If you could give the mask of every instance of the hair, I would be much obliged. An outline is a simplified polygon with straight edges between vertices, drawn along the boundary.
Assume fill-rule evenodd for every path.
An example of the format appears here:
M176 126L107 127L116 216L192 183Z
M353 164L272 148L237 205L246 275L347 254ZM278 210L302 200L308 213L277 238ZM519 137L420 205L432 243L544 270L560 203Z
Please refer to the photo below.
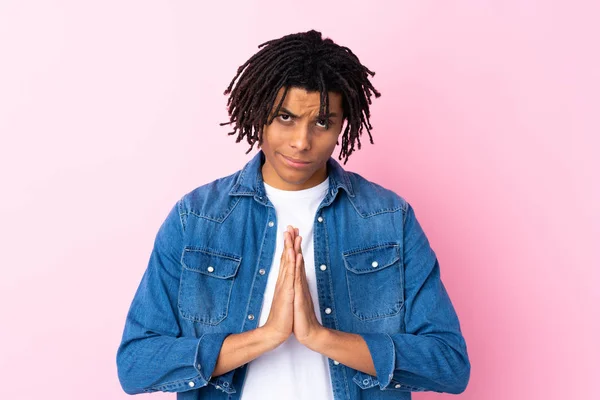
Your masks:
M355 140L361 149L360 136L364 127L369 135L371 144L374 144L371 132L370 113L369 109L372 93L377 97L382 96L370 83L368 75L374 76L375 72L370 71L349 48L335 44L330 38L322 39L321 33L314 30L292 34L260 44L258 48L264 47L238 68L237 73L224 93L229 95L227 105L230 121L219 125L234 124L234 130L227 135L233 135L238 132L236 143L245 137L250 146L246 154L250 152L256 142L262 146L263 126L270 125L278 114L290 87L302 88L310 92L320 92L320 105L319 118L324 118L329 112L329 91L342 94L343 120L347 121L346 127L343 133L339 161L344 157L344 165L354 150ZM277 95L282 87L285 87L282 97L272 115L270 116ZM237 85L233 88L235 81L239 78Z

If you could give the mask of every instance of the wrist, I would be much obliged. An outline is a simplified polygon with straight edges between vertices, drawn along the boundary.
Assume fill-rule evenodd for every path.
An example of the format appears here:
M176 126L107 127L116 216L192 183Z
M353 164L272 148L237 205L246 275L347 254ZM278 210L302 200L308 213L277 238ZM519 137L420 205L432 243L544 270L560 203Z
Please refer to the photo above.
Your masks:
M256 332L257 332L259 336L266 345L269 351L275 349L284 342L287 338L284 337L279 333L270 328L266 325L256 328Z
M331 334L331 331L327 328L320 325L315 331L315 332L304 340L302 344L308 348L316 352L322 353L327 346L328 341Z

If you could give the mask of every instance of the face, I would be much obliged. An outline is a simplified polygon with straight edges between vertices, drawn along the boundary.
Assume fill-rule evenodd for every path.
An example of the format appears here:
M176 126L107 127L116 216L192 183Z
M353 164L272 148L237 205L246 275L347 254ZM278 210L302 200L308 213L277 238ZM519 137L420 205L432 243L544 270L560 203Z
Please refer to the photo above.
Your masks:
M319 92L308 92L302 88L291 87L288 91L278 114L270 125L265 125L263 131L263 142L260 147L265 155L265 162L262 168L263 181L273 187L284 190L300 190L309 188L317 185L325 180L327 176L326 162L333 152L340 134L343 122L342 95L334 92L329 92L329 116L325 119L319 119L320 97ZM283 94L284 88L281 88L274 103L275 109ZM328 119L329 125L328 130L325 126Z

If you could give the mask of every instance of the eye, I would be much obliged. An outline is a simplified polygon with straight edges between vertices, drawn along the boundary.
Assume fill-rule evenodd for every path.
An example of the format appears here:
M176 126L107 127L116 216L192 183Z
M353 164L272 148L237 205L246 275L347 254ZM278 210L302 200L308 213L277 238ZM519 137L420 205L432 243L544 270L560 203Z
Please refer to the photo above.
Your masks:
M291 116L287 114L280 114L277 116L281 121L286 122L292 121L291 120Z
M318 120L317 121L317 125L320 125L320 127L325 128L326 128L332 124L332 121L330 120L324 119L320 119Z

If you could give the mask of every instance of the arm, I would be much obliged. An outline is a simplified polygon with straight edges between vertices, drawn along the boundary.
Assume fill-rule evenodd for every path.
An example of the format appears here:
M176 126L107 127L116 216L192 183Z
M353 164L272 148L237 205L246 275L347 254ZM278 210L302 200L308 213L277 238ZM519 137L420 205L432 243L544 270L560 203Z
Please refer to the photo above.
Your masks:
M183 248L183 225L181 219L183 214L181 199L171 210L157 233L147 268L143 275L128 312L121 342L116 357L119 380L124 391L129 394L160 391L178 392L195 389L207 385L211 377L220 348L228 333L205 334L199 338L183 336L178 321L177 303L181 268L180 259Z
M282 343L291 332L293 292L286 306L284 295L281 302L274 302L268 322L261 328L237 334L229 333L216 333L204 334L199 338L183 336L178 321L178 310L177 306L181 267L180 259L183 249L183 224L181 219L185 214L180 200L172 209L158 231L148 265L136 292L128 313L122 338L116 357L119 380L124 391L129 394L160 391L179 392L201 388L210 383L217 385L227 382L230 392L234 369L248 362ZM284 267L279 270L283 286L285 282L293 282L293 266L288 269ZM291 240L286 238L286 247L292 252ZM291 278L285 279L286 272L291 272ZM211 382L212 376L220 376L217 380Z
M264 325L253 330L238 334L233 334L227 337L224 342L218 358L214 373L216 375L223 374L251 361L266 352L276 348L286 340L292 332L293 322L294 282L295 262L294 241L299 245L299 240L294 237L292 229L288 226L288 231L284 232L284 250L280 259L281 266L275 288L274 296L268 319Z
M381 389L387 388L394 379L394 387L403 386L415 391L432 391L458 394L465 390L470 377L470 367L465 340L461 332L458 317L440 277L440 267L436 256L415 216L413 208L407 203L404 219L404 233L403 258L405 278L405 319L406 333L387 334L379 333L361 334L368 346L375 364L377 382ZM362 377L359 372L358 380Z
M307 347L314 351L318 352L333 360L340 362L342 364L370 375L376 375L375 367L368 347L366 342L361 335L339 331L323 327L316 336L314 341L306 343Z
M403 257L405 276L405 319L406 333L373 333L357 334L341 332L322 327L315 318L307 285L300 279L304 275L303 264L298 266L301 270L296 289L296 306L300 312L296 314L294 331L299 341L311 349L358 371L353 380L364 389L379 385L381 389L394 389L408 391L432 391L458 394L464 391L470 376L470 367L465 342L460 330L458 318L441 280L438 261L414 214L412 207L408 203L404 216L404 253Z

